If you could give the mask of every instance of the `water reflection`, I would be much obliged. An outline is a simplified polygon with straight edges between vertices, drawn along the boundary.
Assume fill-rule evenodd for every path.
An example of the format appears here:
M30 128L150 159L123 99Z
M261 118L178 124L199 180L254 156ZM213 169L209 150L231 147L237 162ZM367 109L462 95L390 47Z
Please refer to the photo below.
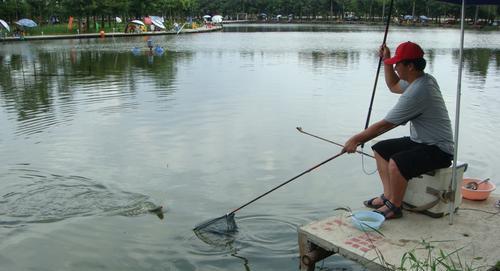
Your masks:
M500 68L500 51L495 49L481 48L477 48L475 49L464 49L463 53L464 61L464 67L469 74L475 75L482 79L482 80L486 80L488 76L488 72L491 64L495 65L497 69ZM459 51L455 50L454 49L453 54L457 60L459 56Z
M134 55L130 52L80 51L72 48L68 50L50 52L33 50L30 54L22 53L0 54L0 93L3 102L9 113L15 113L19 126L18 135L28 135L39 132L46 128L72 119L78 104L106 102L108 100L119 99L119 105L115 104L111 110L103 109L109 112L122 108L133 107L134 101L127 101L127 98L134 98L139 90L137 82L150 81L154 82L153 91L160 97L170 96L175 91L171 86L175 80L176 72L176 63L179 58L191 58L191 53L160 52L151 52L146 49Z
M310 66L316 69L319 68L331 67L335 67L340 70L344 70L352 65L356 66L359 64L361 53L358 51L338 50L336 51L321 51L303 52L299 52L299 59L302 63L306 63Z
M104 269L115 270L149 270L156 268L183 270L291 270L298 266L296 234L297 226L329 215L336 205L358 206L365 197L377 189L374 177L362 175L358 156L345 157L260 202L237 219L240 231L229 239L230 246L214 247L198 239L191 231L192 226L206 218L222 214L244 198L260 193L264 188L338 150L297 134L295 126L302 125L335 140L342 140L363 126L378 59L375 51L384 33L374 28L364 31L362 27L351 31L258 33L218 33L178 36L154 40L166 49L163 55L150 54L142 39L61 41L3 44L0 53L0 147L4 164L29 163L40 169L32 172L0 168L0 220L15 224L0 226L0 236L11 241L2 242L2 257L11 261L0 261L1 270L62 270L69 266L74 270ZM474 42L465 56L463 120L461 124L461 160L469 163L468 176L499 178L494 166L498 164L496 136L500 131L493 117L498 115L499 53L496 45L487 50ZM436 75L450 110L454 109L457 57L456 30L393 29L390 34L391 41L406 40L416 32L425 49L431 73ZM161 221L152 215L141 215L132 219L123 216L142 214L147 204L136 210L134 202L154 202L143 195L168 199L168 219ZM373 113L381 117L397 98L382 89L380 81ZM491 44L498 44L498 33L483 36ZM35 222L69 217L54 223ZM339 268L353 269L351 262ZM394 132L407 134L407 127ZM73 199L87 207L81 209ZM134 47L141 49L134 55L132 51ZM33 166L19 166L33 171ZM18 214L26 217L9 218Z
M298 32L296 31L305 32L350 32L354 31L358 32L371 31L379 31L383 29L383 25L375 26L352 25L320 24L242 24L238 25L232 25L229 27L224 27L223 31L226 32L293 32Z

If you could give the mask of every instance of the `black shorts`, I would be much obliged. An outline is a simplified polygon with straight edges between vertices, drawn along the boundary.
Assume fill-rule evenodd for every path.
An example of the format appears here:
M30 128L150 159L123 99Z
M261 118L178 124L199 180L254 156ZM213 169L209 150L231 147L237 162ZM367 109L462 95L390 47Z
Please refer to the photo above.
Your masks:
M386 140L379 142L372 146L372 149L387 161L391 159L395 162L403 177L407 180L422 175L422 174L436 169L449 167L454 156L443 151L436 146L413 142L409 137L399 138Z

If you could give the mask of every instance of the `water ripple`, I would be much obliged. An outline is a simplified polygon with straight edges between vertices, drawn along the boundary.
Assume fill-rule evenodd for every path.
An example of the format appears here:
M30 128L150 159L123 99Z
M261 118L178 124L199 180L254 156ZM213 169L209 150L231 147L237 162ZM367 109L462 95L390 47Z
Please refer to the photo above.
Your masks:
M296 234L297 226L304 224L308 219L286 216L256 215L248 215L236 219L238 227L238 231L234 233L223 234L205 236L200 239L205 245L193 240L191 253L195 255L209 255L213 256L218 255L226 255L235 251L244 250L247 252L251 252L253 256L266 257L287 257L293 257L297 253L296 248L296 240L289 237Z
M76 217L99 215L109 215L132 216L145 214L156 208L157 214L162 219L164 210L158 210L158 206L154 204L148 196L140 194L110 188L95 180L76 175L66 175L49 173L24 167L17 167L8 170L7 174L1 176L2 181L7 181L7 185L2 187L3 194L0 198L0 226L15 226L34 223L49 223Z

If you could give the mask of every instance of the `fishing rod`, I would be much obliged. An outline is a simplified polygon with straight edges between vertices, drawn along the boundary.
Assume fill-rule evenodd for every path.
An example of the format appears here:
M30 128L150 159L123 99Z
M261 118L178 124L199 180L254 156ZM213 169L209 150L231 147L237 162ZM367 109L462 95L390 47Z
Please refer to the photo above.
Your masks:
M234 216L236 212L265 196L283 186L304 175L325 164L344 154L346 152L343 150L335 155L306 170L266 192L228 213L224 215L201 223L194 227L193 231L198 232L206 228L214 227L211 225L216 225L215 227L224 225L223 228L215 230L214 232L221 233L227 231L235 231L237 227L234 220Z
M243 205L229 213L227 215L231 215L243 208L263 197L281 187L298 178L302 176L307 173L308 173L321 166L342 155L346 152L342 150L342 151L335 155L312 167L304 171L292 178L286 181L270 190L263 194L257 197Z
M193 228L193 231L197 232L201 232L206 229L210 229L209 231L219 234L227 232L234 232L237 228L236 223L234 218L236 212L283 186L325 164L333 160L346 153L343 148L342 151L335 155L319 163L295 176L257 197L230 212L222 216L202 222ZM416 115L391 127L381 131L361 142L357 145L359 146L394 129L420 116L422 113ZM300 131L302 130L299 126L297 129ZM339 145L341 144L335 143ZM223 227L224 229L220 228Z
M380 55L376 74L371 98L369 108L365 125L364 129L367 129L369 125L372 110L376 89L378 83L378 79L383 59L382 55L381 57ZM382 46L385 45L388 33L390 22L391 14L392 16L393 2L395 0L391 0L385 30ZM361 143L361 148L363 148L365 143Z
M307 132L302 129L302 127L296 127L296 128L299 132L316 138L333 144L343 148L345 146L343 145L338 143L327 139L313 134ZM373 158L375 158L373 155L366 153L365 152L356 150L356 154L357 153Z
M194 232L199 232L206 228L215 227L215 228L219 227L219 229L212 229L212 231L219 233L227 231L232 231L236 230L236 224L234 220L235 213L254 202L283 186L312 171L329 162L341 156L347 152L343 150L335 155L319 163L284 182L255 198L235 209L229 213L224 215L201 223L194 227ZM384 130L360 143L358 146L391 130L400 125L395 125L388 129ZM220 228L220 227L224 225L225 230Z

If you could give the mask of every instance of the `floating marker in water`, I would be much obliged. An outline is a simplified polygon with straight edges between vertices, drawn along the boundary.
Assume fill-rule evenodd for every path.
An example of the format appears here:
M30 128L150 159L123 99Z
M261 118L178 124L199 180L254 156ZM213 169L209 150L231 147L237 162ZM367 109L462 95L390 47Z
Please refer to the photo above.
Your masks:
M132 50L132 53L135 55L139 55L140 53L140 49L138 47L134 47Z
M158 55L162 55L164 52L164 48L159 46L158 44L155 48L155 53Z

